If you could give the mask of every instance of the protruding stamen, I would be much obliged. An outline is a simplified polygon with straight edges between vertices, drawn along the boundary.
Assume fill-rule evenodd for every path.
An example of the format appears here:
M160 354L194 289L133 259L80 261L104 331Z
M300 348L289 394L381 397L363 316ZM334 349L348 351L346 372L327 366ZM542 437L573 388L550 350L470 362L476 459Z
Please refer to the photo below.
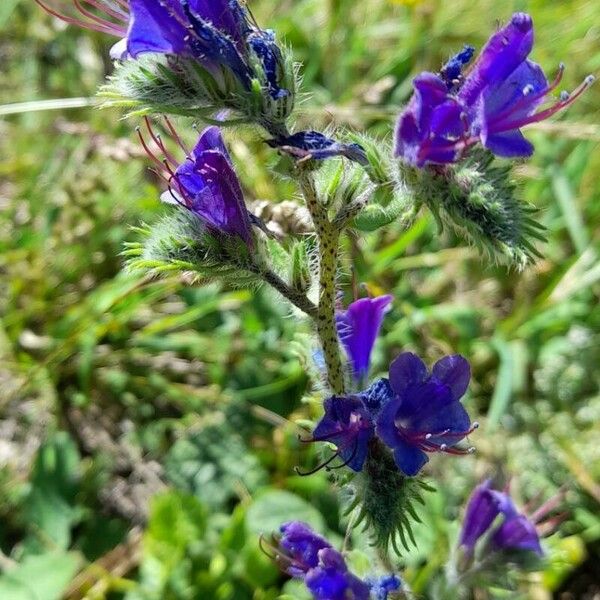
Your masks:
M317 472L326 467L334 460L340 455L336 452L327 460L311 470L307 472L301 472L299 467L295 466L294 470L298 475L303 477L311 475Z
M574 102L594 83L595 79L594 75L588 75L584 80L572 93L567 96L561 94L560 100L553 105L546 109L524 118L517 121L505 123L497 123L489 128L489 133L496 133L518 129L526 125L544 120L569 106Z
M126 27L95 15L83 7L79 0L74 0L75 7L87 20L72 17L56 10L41 0L34 0L41 8L51 15L67 23L80 27L97 31L102 33L106 33L118 37L124 37L126 34ZM118 17L124 24L127 20L127 17L125 15ZM106 7L99 7L106 12Z
M169 130L173 138L184 152L187 158L190 156L190 151L186 147L183 142L173 125L167 116L165 114L164 119Z

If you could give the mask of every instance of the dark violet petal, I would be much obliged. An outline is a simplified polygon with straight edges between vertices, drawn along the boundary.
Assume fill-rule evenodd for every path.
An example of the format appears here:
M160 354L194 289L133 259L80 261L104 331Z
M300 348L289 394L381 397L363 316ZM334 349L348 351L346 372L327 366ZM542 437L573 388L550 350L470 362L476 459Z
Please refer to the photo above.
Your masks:
M393 453L396 464L400 470L407 476L415 476L428 461L428 457L425 452L414 446L407 443L400 439L395 445L393 449Z
M528 157L532 155L534 151L534 147L523 135L518 129L501 133L489 134L485 140L482 140L484 146L497 156L507 158L513 158Z
M235 10L232 10L232 6L239 4L230 0L189 0L190 7L194 14L201 19L210 23L216 28L226 33L238 43L242 43L242 34L247 28L244 18L245 14L242 8L238 5Z
M352 446L347 446L339 451L340 456L344 463L351 469L356 472L360 472L362 469L368 453L368 444L374 434L374 428L372 427L367 429L363 429L359 431Z
M349 467L355 471L361 470L367 455L369 442L374 433L374 428L370 414L357 395L348 397L333 397L326 399L324 403L325 413L313 432L313 441L328 441L335 445L342 460L347 463Z
M460 141L449 141L443 138L436 137L430 138L419 147L418 154L415 165L421 167L429 163L438 164L450 164L456 162L460 155L461 145Z
M222 137L221 129L216 126L212 126L205 129L201 134L195 147L192 152L192 157L200 157L201 154L206 151L213 150L220 152L227 158L228 162L232 163L231 159Z
M188 159L177 169L175 178L182 191L182 195L188 208L214 229L226 234L240 236L249 246L253 246L251 227L241 188L236 175L229 161L220 151L210 150L193 157L193 161Z
M351 303L345 311L340 311L337 316L337 325L338 333L351 362L355 379L360 382L368 373L370 365L370 358L373 347L380 330L384 316L394 298L390 295L386 295L375 298L364 298Z
M130 18L127 36L127 46L128 54L134 58L143 53L151 52L177 54L183 54L188 52L186 41L188 35L179 5L175 0L168 0L162 4L154 0L129 0Z
M348 571L346 564L341 554L332 547L319 551L319 567L310 570L306 575L305 582L307 587L312 593L316 600L369 600L369 586L358 578Z
M545 99L544 91L548 89L548 82L544 73L540 66L532 61L526 60L508 77L496 85L490 86L483 92L483 106L486 129L498 131L501 126L502 122L513 122L532 114Z
M492 538L492 542L495 547L502 550L518 550L531 551L541 556L543 553L535 526L523 514L518 516L508 519L500 526Z
M410 421L410 431L417 433L430 433L434 436L429 440L432 444L438 445L445 444L450 447L461 441L465 436L471 425L470 419L467 412L460 402L453 402L439 410L430 413L426 410L420 411L417 416L413 417ZM445 431L448 430L448 433L441 435L435 435ZM456 435L463 433L465 435Z
M378 436L388 447L393 448L403 441L395 421L400 406L401 400L397 397L386 403L380 411L376 421L376 432Z
M297 521L292 521L282 525L280 529L282 535L279 541L279 545L284 554L290 559L291 563L286 570L291 576L303 576L308 570L317 566L319 562L319 552L323 550L331 547L328 541L314 532L307 524Z
M397 419L406 419L408 422L407 426L413 429L414 423L414 419L423 420L430 416L444 413L447 409L454 401L450 387L431 378L421 384L412 386L406 389L404 393L400 395L402 402L397 414Z
M489 479L484 482L475 488L469 500L463 522L459 543L472 553L478 540L486 533L500 513L497 504L490 495L491 483Z
M459 99L467 105L472 105L487 86L495 85L503 81L523 63L531 51L534 37L532 17L524 13L515 13L508 24L490 37L466 79L458 95Z
M428 123L429 116L434 108L445 102L448 98L448 91L445 82L436 74L428 72L423 72L413 80L413 84L416 94L416 100L414 104L414 112L416 115L418 124L421 129Z
M454 99L449 99L435 108L431 116L430 123L430 131L437 136L448 138L459 138L464 135L465 125L462 117L463 113L463 108Z
M508 493L497 491L499 490L490 490L490 498L494 501L499 512L503 514L507 518L512 518L518 515L518 511L512 499Z
M311 570L305 578L305 584L312 594L315 600L345 600L347 588L346 573L341 573L337 571L320 568L316 568Z
M401 395L407 388L424 382L428 375L427 368L423 361L413 353L406 352L399 355L391 364L389 370L389 378L390 384L395 393Z
M439 381L449 386L451 390L453 399L458 401L465 393L469 384L471 373L470 365L466 359L460 355L453 355L444 357L433 366L432 373L433 377Z

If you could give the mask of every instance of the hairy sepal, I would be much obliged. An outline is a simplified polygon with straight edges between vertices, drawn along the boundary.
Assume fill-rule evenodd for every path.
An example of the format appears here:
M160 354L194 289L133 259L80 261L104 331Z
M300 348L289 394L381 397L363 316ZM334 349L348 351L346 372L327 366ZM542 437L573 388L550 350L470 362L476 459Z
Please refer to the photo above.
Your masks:
M353 493L347 512L349 514L356 510L355 518L350 520L357 526L362 525L371 537L372 544L388 554L392 548L399 557L405 549L407 553L417 542L413 534L412 527L414 522L421 522L415 504L424 504L423 493L434 490L420 478L405 477L398 469L391 453L382 443L375 439L370 443L367 459L361 472L355 475L350 483Z
M197 217L183 209L175 209L174 213L165 217L155 225L134 228L142 237L141 241L128 243L123 253L127 260L127 265L130 270L146 271L158 276L176 273L185 274L185 280L193 284L204 284L217 279L234 288L256 288L263 282L255 272L256 258L252 256L248 248L240 238L218 234L207 229Z
M520 270L541 256L535 245L538 241L545 241L543 226L533 218L536 208L518 199L516 193L516 186L511 177L510 166L497 163L489 152L475 152L468 158L455 165L444 168L429 168L418 171L406 169L406 180L412 189L415 198L428 207L436 219L440 230L449 227L458 235L481 250L483 254L499 263L507 264Z

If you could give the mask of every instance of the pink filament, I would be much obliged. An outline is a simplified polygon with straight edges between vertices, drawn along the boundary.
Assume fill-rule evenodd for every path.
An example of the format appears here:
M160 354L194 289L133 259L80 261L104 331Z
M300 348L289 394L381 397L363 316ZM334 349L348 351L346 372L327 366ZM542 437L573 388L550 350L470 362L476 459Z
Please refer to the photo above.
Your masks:
M40 7L53 16L70 24L123 38L126 34L127 15L120 15L105 5L101 5L94 0L84 0L89 4L102 10L118 19L124 24L122 25L95 15L87 9L83 7L80 0L74 0L74 4L78 11L85 19L71 17L59 12L41 0L34 0Z

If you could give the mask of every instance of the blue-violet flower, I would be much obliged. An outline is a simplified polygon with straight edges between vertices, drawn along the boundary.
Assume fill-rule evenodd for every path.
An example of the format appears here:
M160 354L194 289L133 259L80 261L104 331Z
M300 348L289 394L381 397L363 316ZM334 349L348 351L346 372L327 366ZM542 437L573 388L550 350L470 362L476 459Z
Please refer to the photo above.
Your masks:
M44 0L34 0L47 12L69 23L113 35L122 39L111 49L111 57L117 59L135 58L146 53L155 53L193 58L208 70L214 71L216 67L223 66L231 70L246 89L250 89L255 74L252 65L255 56L260 62L271 96L275 99L287 96L290 92L278 86L279 70L282 63L282 56L272 31L260 29L250 15L247 9L237 0L72 0L80 16L76 17L58 12Z
M373 298L363 298L350 303L346 310L337 310L336 317L338 334L350 360L355 381L360 383L368 375L371 353L382 324L384 316L388 310L393 299L392 295L384 295Z
M349 571L342 554L333 548L329 542L317 534L307 524L297 521L293 521L280 526L281 535L273 538L274 545L270 549L273 553L272 557L283 570L291 576L303 579L307 587L311 592L315 600L369 600L369 586Z
M429 163L445 164L457 161L467 148L479 142L497 156L513 158L530 156L533 152L533 145L525 139L520 129L526 125L544 120L573 103L595 80L591 75L571 94L563 92L555 103L542 110L537 109L549 99L550 94L559 85L564 67L560 65L558 75L552 83L548 82L540 66L528 58L533 46L534 33L532 19L527 13L515 13L507 25L491 36L469 73L462 76L462 68L471 60L472 50L468 46L448 62L439 74L424 71L414 79L414 94L407 107L401 114L397 123L395 155L411 165L422 167Z
M224 144L220 129L214 126L205 129L201 134L192 152L187 150L167 118L166 122L179 146L186 152L186 159L180 163L166 147L160 137L154 133L148 119L146 119L147 126L153 140L163 154L165 159L160 160L150 148L138 131L143 146L150 157L158 167L157 173L165 180L170 188L161 196L164 202L181 206L195 214L213 233L240 237L250 249L254 245L250 220L244 201L243 193L229 154Z
M334 396L326 399L324 403L325 413L314 430L311 438L304 441L315 442L330 442L336 446L336 452L324 463L312 470L309 474L328 466L337 456L344 460L342 466L347 466L357 472L361 470L367 455L369 442L374 434L374 425L371 413L365 405L359 395L354 395L347 397Z
M389 382L394 395L381 409L376 421L376 432L380 439L392 449L397 466L407 476L415 476L428 460L427 452L443 452L451 454L463 454L471 452L471 448L464 450L455 446L477 427L477 423L471 424L470 419L460 400L466 391L470 378L470 365L461 355L446 356L436 363L430 375L422 359L411 353L403 353L391 363L389 373Z
M543 554L538 533L536 529L536 522L553 508L553 502L537 511L534 519L530 519L518 511L512 499L508 493L493 489L489 479L475 488L468 503L460 537L459 545L471 556L474 552L477 542L486 534L490 535L489 549L497 551L503 550L507 551L516 550L531 551L540 556Z

